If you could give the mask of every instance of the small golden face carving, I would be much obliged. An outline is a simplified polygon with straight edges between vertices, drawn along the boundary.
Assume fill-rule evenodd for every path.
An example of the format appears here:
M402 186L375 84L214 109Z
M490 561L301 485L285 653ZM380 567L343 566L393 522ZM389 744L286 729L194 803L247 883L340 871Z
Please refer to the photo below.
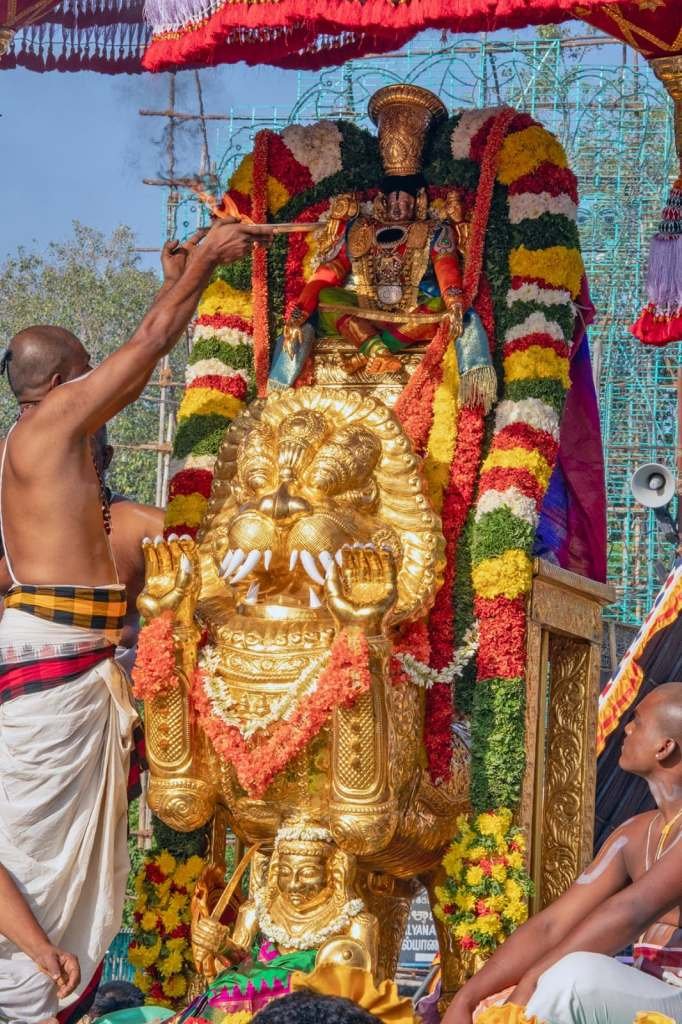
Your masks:
M316 909L326 902L330 895L331 883L329 876L329 859L322 850L302 850L298 852L293 848L280 848L277 878L277 887L282 898L290 903L298 913L303 913Z

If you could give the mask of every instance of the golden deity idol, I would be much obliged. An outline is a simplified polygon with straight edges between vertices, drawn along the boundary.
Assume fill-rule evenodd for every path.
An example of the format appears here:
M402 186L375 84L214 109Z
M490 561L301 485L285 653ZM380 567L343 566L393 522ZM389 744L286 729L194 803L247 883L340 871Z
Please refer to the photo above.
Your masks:
M211 498L196 543L174 538L146 546L147 582L138 606L147 621L165 613L171 617L177 662L176 682L145 705L145 721L150 769L149 806L176 830L194 829L221 813L243 843L257 850L251 863L250 891L231 938L212 913L210 890L194 925L195 957L211 976L217 961L249 948L257 931L272 941L281 953L341 940L344 955L355 957L358 948L378 979L393 974L415 877L429 884L467 798L467 751L456 737L452 781L435 787L427 773L423 738L425 689L391 666L394 644L404 627L426 615L441 580L444 544L439 520L426 495L420 462L392 412L378 399L335 389L301 388L255 403L227 430L217 462ZM218 829L212 857L219 863L225 834Z
M488 409L495 395L496 385L486 334L478 315L469 307L472 297L465 294L463 271L469 229L459 194L452 189L435 204L430 204L422 170L424 150L432 127L448 113L443 103L433 92L404 82L380 89L372 98L367 112L378 128L378 143L384 170L374 201L362 203L354 193L333 197L325 227L318 233L315 257L317 268L296 298L274 350L269 380L272 390L292 386L301 371L316 340L335 338L347 343L356 350L342 360L345 372L352 375L392 375L403 369L410 347L430 342L442 326L457 347L462 397L482 401Z

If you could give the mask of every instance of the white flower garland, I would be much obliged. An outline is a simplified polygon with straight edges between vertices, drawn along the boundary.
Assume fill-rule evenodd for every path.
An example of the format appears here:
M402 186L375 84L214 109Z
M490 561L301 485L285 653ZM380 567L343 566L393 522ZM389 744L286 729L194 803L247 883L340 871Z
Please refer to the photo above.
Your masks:
M508 290L506 298L507 307L511 307L516 302L522 302L542 304L549 306L554 305L567 305L574 309L574 304L570 292L566 289L556 288L545 288L533 282L525 282Z
M296 125L289 125L281 132L281 137L298 163L307 168L314 184L342 170L341 142L342 136L336 124L330 121L322 121L308 126Z
M534 311L524 321L509 328L505 333L504 339L505 343L524 338L530 335L540 333L549 335L554 339L563 342L565 341L563 330L557 321L548 319L542 312Z
M315 841L320 842L333 843L333 838L332 834L328 829L317 826L292 824L283 826L278 830L275 840L275 847L282 841Z
M193 331L193 343L205 338L215 338L222 342L231 346L235 346L244 345L251 346L253 342L251 334L235 327L215 327L205 324L198 324Z
M202 673L204 691L211 704L213 713L229 726L236 728L244 740L249 740L257 732L265 729L278 721L290 719L300 703L314 693L317 688L320 673L329 658L328 653L315 660L289 687L283 695L272 702L267 712L260 716L251 714L246 722L240 717L230 714L229 710L236 702L226 691L225 678L217 673L222 658L212 645L208 645L203 649L199 662L199 667Z
M190 454L186 458L172 459L170 466L170 477L171 479L179 472L183 470L194 469L206 470L212 473L214 468L216 459L216 455L194 455Z
M452 133L450 142L453 159L468 159L470 155L471 143L473 138L481 128L485 122L499 112L499 107L469 109L462 111L457 124Z
M526 423L531 426L549 433L557 442L559 438L560 428L558 413L551 406L539 399L528 398L517 401L503 400L497 406L495 417L495 430L498 434L504 427L513 423Z
M509 219L512 224L517 224L526 219L536 219L546 213L562 215L574 222L577 216L577 205L568 194L562 194L555 196L547 192L533 193L524 192L508 196Z
M345 903L340 912L326 927L314 932L307 932L302 938L297 938L289 934L287 930L273 921L265 907L261 893L254 896L254 905L259 928L263 935L277 946L302 950L317 948L329 938L346 930L354 917L364 910L364 902L359 899L350 900Z
M477 624L473 624L466 632L461 645L448 665L441 669L437 670L420 661L408 653L402 653L396 656L409 680L415 685L428 690L434 685L444 683L451 684L457 678L461 676L464 669L474 656L478 647L478 629Z
M485 515L496 510L502 506L506 506L514 515L533 526L537 524L538 516L536 503L535 499L524 494L518 488L511 486L503 490L493 490L485 491L479 499L475 514L475 520L478 521Z
M221 360L216 358L207 358L188 365L185 372L185 378L188 385L192 383L196 378L210 375L227 376L231 377L240 376L248 383L248 375L244 369L234 368L225 363Z

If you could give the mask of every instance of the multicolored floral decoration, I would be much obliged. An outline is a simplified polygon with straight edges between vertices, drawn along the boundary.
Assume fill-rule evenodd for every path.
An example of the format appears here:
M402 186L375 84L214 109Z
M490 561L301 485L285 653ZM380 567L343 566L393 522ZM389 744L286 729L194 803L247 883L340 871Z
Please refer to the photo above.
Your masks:
M437 673L427 692L424 740L432 779L439 784L450 776L455 697L458 712L470 717L472 734L471 802L476 811L517 806L525 767L526 604L532 583L532 550L539 511L557 457L560 419L569 381L569 362L583 271L576 224L577 185L558 140L529 116L488 109L458 113L439 126L425 170L431 203L436 206L455 188L474 223L485 199L491 203L486 231L472 232L472 245L483 269L474 304L489 335L499 381L499 399L492 415L457 405L457 368L453 350L437 336L396 406L396 413L422 456L433 504L441 511L447 551L447 571L429 620L408 624L397 638L396 653L408 652ZM218 269L200 304L185 394L181 404L166 529L196 534L210 491L213 464L225 428L262 386L269 348L312 268L314 237L301 234L277 237L265 257ZM323 219L332 196L349 191L370 199L382 174L376 136L341 120L265 134L239 166L230 183L230 195L244 214L266 213L271 222ZM478 639L477 656L453 686L447 669L475 625ZM497 166L491 168L489 138L501 132ZM393 658L393 682L399 686L406 677L402 664ZM297 383L310 383L313 370L309 365ZM267 296L268 323L264 323L263 295Z
M251 714L246 722L227 705L223 686L214 687L211 671L214 655L211 648L203 650L192 688L192 702L200 723L220 756L234 767L239 782L250 797L261 797L273 778L295 758L321 730L336 707L349 707L370 688L369 647L365 635L358 629L350 628L340 632L335 638L325 664L312 664L310 673L304 673L292 686L292 692L270 706L267 716L254 720Z
M181 1004L193 972L190 938L190 902L196 881L204 866L203 858L195 855L180 863L168 850L148 857L135 878L134 937L128 952L128 959L136 969L134 983L146 994L148 1001L157 1005L174 1006Z
M525 839L520 829L512 825L512 813L506 809L496 813L482 813L470 823L462 816L458 821L458 831L443 861L443 867L447 876L444 884L437 887L435 913L451 930L462 949L474 953L489 953L529 916L527 902L532 886L525 868Z

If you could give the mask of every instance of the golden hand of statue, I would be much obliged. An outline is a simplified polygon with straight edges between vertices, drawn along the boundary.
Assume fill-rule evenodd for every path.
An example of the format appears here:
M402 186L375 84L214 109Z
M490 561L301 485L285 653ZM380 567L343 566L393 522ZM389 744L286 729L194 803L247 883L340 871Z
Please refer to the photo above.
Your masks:
M141 616L147 620L157 617L165 611L171 611L178 625L189 627L192 622L201 584L198 556L195 542L189 537L178 538L172 535L167 541L158 537L154 542L147 538L142 542L145 566L145 586L137 600L137 607Z
M229 927L224 925L210 917L204 917L192 923L192 951L195 968L198 974L202 975L211 982L225 966L224 960L236 965L248 957L248 951L232 941Z
M283 337L283 346L286 353L290 358L294 358L296 352L301 345L303 340L302 330L300 325L288 323L284 326Z
M328 606L339 627L359 626L369 637L382 635L386 619L397 601L397 573L394 559L389 550L359 547L342 549L342 564L339 568L335 561L330 564L325 585Z
M445 316L449 326L449 332L451 340L455 340L462 334L463 320L463 308L460 302L456 302L448 308Z

